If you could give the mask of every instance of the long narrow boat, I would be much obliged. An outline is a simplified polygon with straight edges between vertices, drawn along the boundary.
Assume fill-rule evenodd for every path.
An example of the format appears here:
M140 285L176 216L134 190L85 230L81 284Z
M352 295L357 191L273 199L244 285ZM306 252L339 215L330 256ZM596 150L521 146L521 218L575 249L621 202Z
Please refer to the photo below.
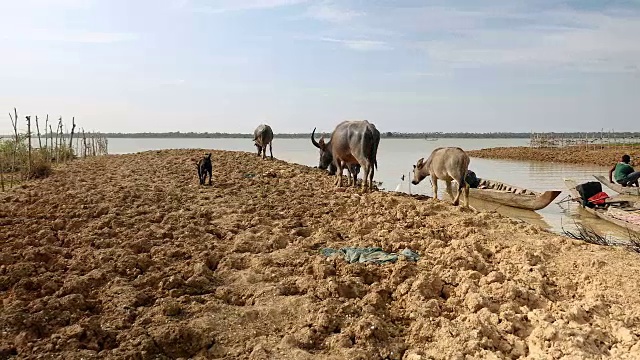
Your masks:
M624 187L619 184L609 182L607 178L603 176L599 175L594 175L595 178L600 182L612 190L620 194L629 195L640 196L640 188L636 187Z
M609 222L636 233L640 234L640 208L631 207L628 201L616 201L613 203L626 205L628 209L622 208L616 208L610 207L606 209L592 208L586 207L582 205L582 198L576 187L579 185L573 179L564 179L565 184L573 199L574 200L579 202L582 209L588 213L601 219Z
M470 197L493 202L512 207L530 210L539 210L549 205L562 191L546 191L542 193L517 187L497 181L479 178L480 182L477 188L470 188Z

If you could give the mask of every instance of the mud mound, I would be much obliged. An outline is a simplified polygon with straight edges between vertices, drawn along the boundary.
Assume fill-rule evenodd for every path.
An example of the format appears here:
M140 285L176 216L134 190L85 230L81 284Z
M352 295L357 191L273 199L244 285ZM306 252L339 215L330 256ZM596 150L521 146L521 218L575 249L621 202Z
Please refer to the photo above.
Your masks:
M623 154L628 154L634 159L640 158L640 148L636 146L635 147L623 146L613 146L602 149L588 149L577 147L553 148L508 147L500 147L468 151L469 156L483 158L526 160L580 164L590 164L609 167L618 162Z
M363 195L354 190L334 191L333 178L318 170L279 161L264 161L249 153L213 151L214 186L199 186L194 163L203 151L172 150L103 157L68 164L46 179L32 182L1 195L0 210L0 358L48 356L69 359L91 358L370 359L560 358L640 358L639 255L580 243L492 213L480 213L455 207L443 202L377 192ZM408 247L422 256L417 263L403 260L387 265L349 264L337 257L322 257L319 248L378 246L393 253Z

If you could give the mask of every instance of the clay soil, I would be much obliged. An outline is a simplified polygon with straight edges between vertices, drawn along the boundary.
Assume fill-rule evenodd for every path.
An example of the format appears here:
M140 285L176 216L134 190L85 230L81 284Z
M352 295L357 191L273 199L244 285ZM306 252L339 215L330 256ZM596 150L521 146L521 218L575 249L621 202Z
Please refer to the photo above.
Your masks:
M0 196L0 358L119 359L515 359L571 359L640 359L640 255L620 248L601 247L563 238L500 215L454 207L443 201L379 192L337 191L324 171L274 160L260 160L255 154L213 151L214 186L198 186L194 161L206 150L170 150L78 160L60 168L48 179L28 182ZM396 252L408 247L422 255L417 264L401 258L395 264L349 264L337 257L325 258L319 252L320 247L377 246Z
M614 146L602 148L591 148L577 147L553 148L509 147L502 147L490 148L479 150L467 151L469 156L482 158L526 160L580 164L589 164L610 167L620 161L621 156L628 153L635 162L635 166L640 165L640 146Z

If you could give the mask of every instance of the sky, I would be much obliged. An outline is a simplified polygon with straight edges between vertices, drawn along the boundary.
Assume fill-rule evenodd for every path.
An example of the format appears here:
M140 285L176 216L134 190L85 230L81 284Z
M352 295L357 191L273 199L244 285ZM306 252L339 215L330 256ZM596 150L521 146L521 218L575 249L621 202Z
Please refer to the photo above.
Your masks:
M17 107L23 128L25 115L60 118L69 125L72 117L87 130L110 132L135 132L194 131L251 133L260 122L270 124L275 132L331 131L342 120L368 119L382 132L492 132L640 130L640 0L532 0L528 1L500 0L394 1L372 0L314 1L286 0L0 0L0 48L0 133L11 133L8 112Z

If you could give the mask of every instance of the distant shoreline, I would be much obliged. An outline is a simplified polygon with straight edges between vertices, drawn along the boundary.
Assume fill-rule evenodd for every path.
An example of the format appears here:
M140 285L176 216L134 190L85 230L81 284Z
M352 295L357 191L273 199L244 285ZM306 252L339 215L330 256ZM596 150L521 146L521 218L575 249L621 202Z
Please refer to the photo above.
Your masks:
M412 139L426 139L431 140L448 138L465 139L531 139L531 133L515 132L499 132L479 133L457 132L404 133L394 132L382 132L380 137L385 138ZM158 139L181 138L201 139L242 138L253 138L253 134L233 133L218 133L172 132L167 132L157 133L153 132L133 133L98 133L94 134L110 138L127 138L138 139L153 138ZM601 132L568 132L566 133L537 133L540 134L552 134L557 137L581 139L585 139L585 134L589 134L589 139L594 139L600 136ZM273 137L284 139L309 139L312 133L276 133ZM640 132L615 132L615 137L619 139L626 138L640 138ZM328 137L330 132L316 132L316 137L324 136ZM13 135L0 135L0 138L13 138ZM70 134L66 134L62 137L68 138ZM36 138L35 133L33 138Z
M588 147L580 146L570 146L562 148L542 148L520 147L496 147L484 149L467 151L469 156L474 157L492 159L501 159L563 163L605 166L610 166L618 162L623 154L629 154L634 161L636 166L640 165L637 161L640 157L640 144L615 144L613 145L592 145Z
M457 132L439 132L417 133L382 132L380 137L387 138L414 139L468 138L469 139L529 139L532 133L516 132L497 132L479 133ZM139 139L144 138L253 138L253 134L233 133L218 133L172 132L164 132L160 133L152 132L144 132L142 133L96 133L102 136L109 138L135 138ZM308 139L312 133L277 133L273 135L277 138ZM579 138L584 139L586 133L580 132L573 132L569 133L553 133L555 136L567 138ZM629 138L640 137L640 132L618 132L614 134L618 138ZM331 134L327 132L316 132L316 137L324 136L326 137ZM588 136L592 139L600 135L600 132L590 132ZM12 135L0 135L0 138L12 138ZM65 137L70 136L65 133Z

